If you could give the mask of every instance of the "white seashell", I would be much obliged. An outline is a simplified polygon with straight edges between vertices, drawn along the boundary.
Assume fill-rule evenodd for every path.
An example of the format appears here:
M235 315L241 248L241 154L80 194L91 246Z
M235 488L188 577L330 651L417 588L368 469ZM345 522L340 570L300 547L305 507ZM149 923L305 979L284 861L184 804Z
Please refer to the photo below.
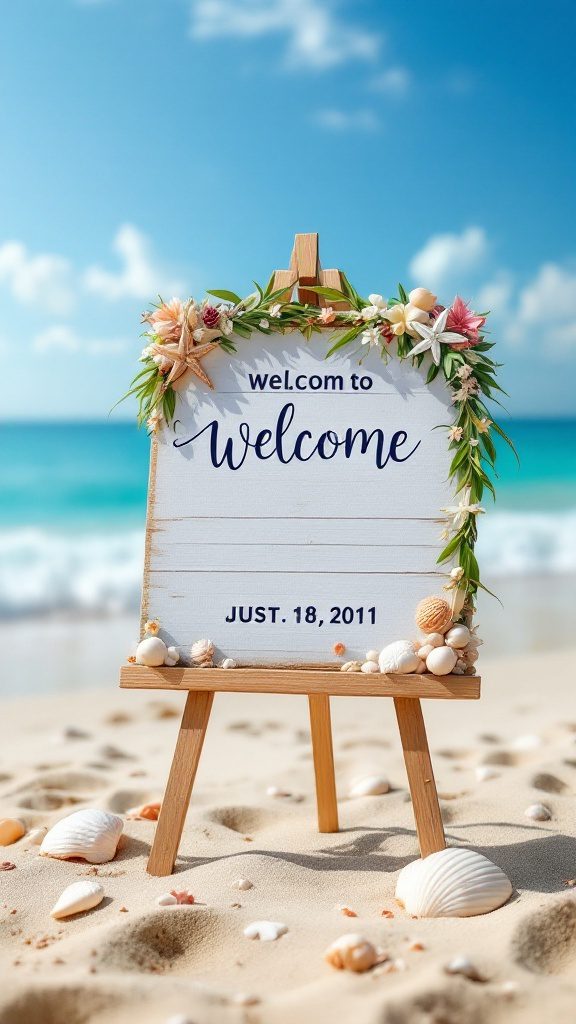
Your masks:
M273 941L277 939L288 932L288 928L284 923L268 921L256 921L247 926L244 930L243 934L250 939L258 939L262 941Z
M370 650L366 652L365 661L368 662L378 662L379 656L379 651L375 650Z
M164 663L167 666L172 667L178 664L180 656L178 650L175 646L171 646L167 648L165 656Z
M361 671L364 673L377 673L380 671L378 662L376 661L368 660L361 665Z
M525 816L533 820L542 821L550 820L552 816L552 813L549 808L542 804L538 803L529 806L524 812Z
M348 970L360 973L370 969L378 962L379 956L378 952L374 945L362 935L350 933L340 937L329 946L324 955L325 959L330 965L339 970Z
M26 836L25 839L26 845L33 846L40 846L48 831L47 827L40 827L31 830Z
M92 909L98 905L104 898L104 890L101 884L93 880L86 879L71 884L63 891L50 913L53 918L59 919Z
M233 887L241 891L246 891L253 888L253 883L249 880L244 878L240 878L233 883Z
M437 647L444 646L444 638L443 634L439 633L430 633L425 636L423 643L432 647Z
M445 675L450 674L456 665L457 655L455 651L448 647L443 646L435 648L431 651L426 660L426 664L429 671L436 675Z
M159 906L167 906L178 905L178 900L172 893L168 892L158 896L155 903Z
M345 672L357 672L361 671L361 662L357 661L350 661L345 663L341 666L340 671Z
M190 650L190 658L192 663L200 667L213 667L214 646L211 640L205 639L201 639L192 644Z
M158 667L163 666L167 652L167 648L163 640L158 637L147 637L138 644L135 655L137 664L152 667Z
M284 798L292 796L291 792L281 787L275 785L271 785L266 788L266 795L270 797L279 798Z
M421 674L426 672L427 670L426 661L424 660L420 660L418 665L417 666L415 671L417 674Z
M237 667L237 664L235 660L231 658L225 658L222 662L220 666L223 669L233 669Z
M467 647L471 636L470 631L466 625L462 624L458 624L451 627L445 635L444 640L446 646L457 649L462 649Z
M479 982L483 982L487 980L478 970L471 960L466 955L460 955L451 959L444 967L445 973L452 975L461 975L472 981Z
M491 779L499 777L500 774L497 769L489 765L478 765L475 769L475 773L477 781L487 781Z
M425 661L427 657L433 649L433 645L429 644L425 644L417 650L417 654L419 658Z
M354 798L359 797L377 795L382 795L388 793L390 789L390 785L387 779L382 776L369 776L357 781L351 788L349 795Z
M468 917L487 913L499 907L507 901L512 892L512 885L502 870L482 855L473 850L461 848L447 848L408 865L401 871L396 888L396 897L410 915L423 918L446 917Z
M399 673L411 673L415 671L418 665L420 660L414 650L413 644L405 639L388 644L381 652L379 658L379 667L381 672L390 674Z
M123 826L122 818L107 811L92 808L77 811L59 821L48 831L40 847L40 854L58 859L80 858L94 864L100 864L112 860L115 855Z

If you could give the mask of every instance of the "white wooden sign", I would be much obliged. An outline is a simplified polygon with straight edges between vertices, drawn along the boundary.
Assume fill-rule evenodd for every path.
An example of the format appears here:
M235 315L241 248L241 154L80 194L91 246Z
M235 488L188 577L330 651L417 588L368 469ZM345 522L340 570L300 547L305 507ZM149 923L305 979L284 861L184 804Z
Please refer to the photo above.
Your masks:
M187 664L190 644L201 637L213 639L218 657L231 657L241 665L323 663L334 661L333 644L345 643L347 659L363 659L367 650L414 633L413 614L419 599L440 590L452 566L435 564L441 548L442 509L454 498L448 476L450 459L444 430L433 429L452 420L450 394L440 374L430 386L425 383L428 358L419 371L395 358L387 365L373 352L359 365L357 352L326 358L326 336L315 334L309 342L298 332L287 335L254 335L250 341L240 341L237 358L216 349L206 363L215 388L212 392L197 380L178 396L174 425L164 428L153 443L147 523L147 540L142 617L159 619L164 640L179 647L182 663Z

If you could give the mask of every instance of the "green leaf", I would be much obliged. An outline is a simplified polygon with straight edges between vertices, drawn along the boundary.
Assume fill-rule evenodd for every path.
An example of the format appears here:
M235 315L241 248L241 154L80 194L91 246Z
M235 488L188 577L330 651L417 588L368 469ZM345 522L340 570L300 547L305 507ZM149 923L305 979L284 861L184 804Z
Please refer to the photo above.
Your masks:
M440 554L437 559L437 564L446 561L458 547L462 539L460 533L458 533L453 537Z
M327 359L337 351L355 339L363 331L363 326L355 327L348 331L339 339L336 342L329 350L325 358Z
M409 297L406 291L400 282L398 285L398 291L400 299L402 304L408 303Z
M339 302L348 301L348 296L343 292L337 289L327 287L313 286L313 292L330 300Z
M240 336L246 338L251 338L251 329L244 324L239 321L235 319L232 321L233 327L233 331Z
M231 291L225 290L208 290L207 294L223 300L228 301L236 305L240 304L242 301L241 297L235 293Z
M492 422L492 427L506 442L509 446L513 452L516 458L519 466L520 462L519 456L513 442L496 422Z

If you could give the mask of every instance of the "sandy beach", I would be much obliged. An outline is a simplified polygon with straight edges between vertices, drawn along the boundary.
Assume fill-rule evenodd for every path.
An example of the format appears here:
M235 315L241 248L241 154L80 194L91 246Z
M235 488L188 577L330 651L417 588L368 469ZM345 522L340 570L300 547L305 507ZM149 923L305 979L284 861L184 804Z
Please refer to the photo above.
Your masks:
M163 1024L179 1014L191 1022L255 1022L329 1021L406 1024L506 1021L539 1022L553 1014L557 1021L572 1021L576 986L576 899L570 883L576 875L576 846L573 796L576 783L576 717L571 718L571 654L560 652L482 661L483 699L479 702L427 702L425 709L448 843L481 850L508 873L515 889L509 902L494 913L469 919L412 920L393 900L398 871L418 853L391 700L332 701L341 833L317 834L306 702L298 697L217 696L174 877L165 880L148 876L145 867L155 823L126 820L122 847L113 861L98 867L40 857L24 838L1 852L16 868L2 872L0 918L3 985L0 1000L0 1024L128 1024ZM117 691L110 689L3 701L0 776L1 815L22 818L28 828L50 825L80 806L101 807L122 815L133 805L162 796L184 696ZM389 953L395 966L358 975L333 970L322 958L327 944L346 932L360 932ZM53 921L49 911L62 890L73 881L96 875L106 889L101 906L69 920ZM348 792L354 780L375 772L387 776L392 790L385 795L350 799ZM250 941L242 933L247 924L263 919L284 922L289 931L275 942ZM485 981L445 974L445 963L460 953L469 956ZM174 886L192 891L198 905L159 908L155 898ZM551 820L540 822L525 818L524 809L537 801L550 808ZM475 774L479 765L492 765L497 774L482 782ZM240 876L254 883L248 892L233 887ZM286 796L268 796L269 786L279 787ZM83 735L71 739L70 726ZM343 905L358 916L344 916Z

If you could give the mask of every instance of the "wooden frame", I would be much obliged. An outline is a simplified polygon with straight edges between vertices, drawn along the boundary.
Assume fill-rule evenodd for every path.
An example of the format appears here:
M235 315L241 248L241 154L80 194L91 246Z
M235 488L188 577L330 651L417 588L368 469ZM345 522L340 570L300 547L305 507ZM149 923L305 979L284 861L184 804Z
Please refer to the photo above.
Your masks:
M171 769L147 869L150 874L157 876L170 875L174 866L215 692L244 692L297 694L308 697L315 775L319 832L339 831L330 712L330 696L376 696L393 697L406 767L421 855L425 856L445 847L444 832L421 706L420 699L479 699L481 679L477 676L387 675L376 673L342 673L336 668L240 668L228 670L213 668L151 668L132 665L122 668L120 686L125 689L185 690L187 697Z

